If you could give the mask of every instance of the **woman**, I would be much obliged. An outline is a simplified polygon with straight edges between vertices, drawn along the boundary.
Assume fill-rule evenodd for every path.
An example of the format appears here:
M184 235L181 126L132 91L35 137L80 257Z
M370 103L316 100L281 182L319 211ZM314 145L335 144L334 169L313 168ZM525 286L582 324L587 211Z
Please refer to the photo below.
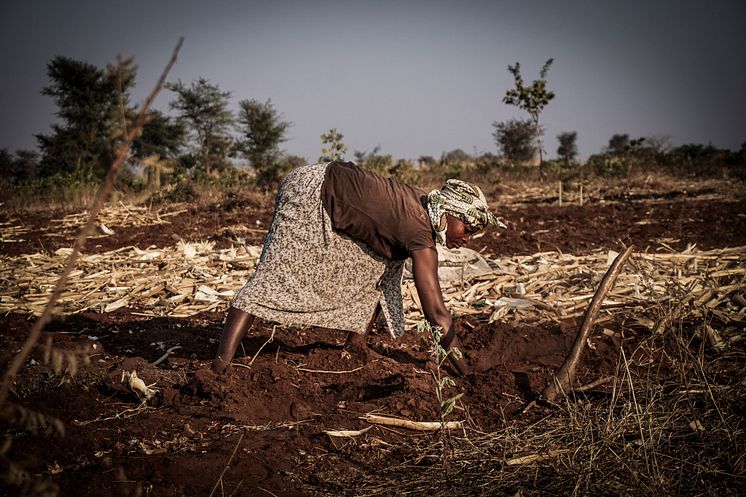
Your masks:
M223 333L213 365L213 371L219 373L229 365L240 342L252 324L255 316L281 323L337 329L349 332L345 348L367 353L367 335L379 317L394 338L401 336L404 330L401 284L404 261L411 256L415 284L425 317L431 324L447 331L440 342L446 350L460 347L451 316L444 303L438 279L437 243L453 248L461 247L477 232L490 224L505 228L492 214L480 189L459 180L449 180L444 187L429 194L346 162L332 162L298 168L289 174L278 191L274 216L254 275L236 295L230 307ZM451 362L461 375L467 372L465 361L450 354Z

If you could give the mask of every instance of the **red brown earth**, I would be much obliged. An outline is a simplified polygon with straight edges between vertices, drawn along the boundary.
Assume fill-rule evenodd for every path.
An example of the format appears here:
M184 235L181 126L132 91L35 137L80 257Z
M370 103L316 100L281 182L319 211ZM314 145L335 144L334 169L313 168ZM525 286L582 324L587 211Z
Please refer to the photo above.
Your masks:
M744 245L746 238L746 211L743 193L737 198L712 198L710 190L665 192L655 195L619 195L588 202L582 206L575 204L556 205L556 199L529 203L513 203L501 207L499 199L491 202L497 213L508 225L508 230L487 231L483 237L471 242L469 247L497 256L525 255L554 250L576 254L587 253L595 249L620 247L622 243L633 244L641 250L656 250L662 240L674 249L682 250L693 242L702 250ZM228 248L238 236L243 238L247 244L260 245L272 218L273 198L268 195L261 199L234 200L204 207L191 207L179 216L168 217L169 223L152 226L117 228L112 236L90 239L84 253L98 253L133 245L144 248L150 245L167 246L180 239L187 241L209 240L216 242L216 248ZM0 242L0 255L18 255L44 251L53 252L59 248L72 246L74 233L63 236L45 231L51 220L63 216L60 212L18 215L0 214L0 223L11 220L32 230L19 242ZM250 231L234 230L236 226L247 227Z
M409 441L438 435L416 434L399 429L374 428L353 440L328 437L324 430L358 430L369 425L358 417L372 412L426 422L439 419L431 371L434 365L420 336L412 333L397 341L377 330L371 338L371 357L350 356L340 348L345 334L327 329L276 329L274 339L257 353L273 333L273 323L258 322L243 343L239 367L217 378L208 369L222 329L223 313L207 313L187 318L145 318L132 313L138 309L122 309L110 314L84 313L57 319L45 328L57 347L69 350L95 343L90 365L73 376L56 374L40 364L40 352L22 372L11 394L12 401L65 422L65 438L31 436L4 424L0 428L13 437L12 458L28 471L57 483L63 496L153 495L162 496L253 495L356 495L350 479L410 459ZM683 194L661 199L624 199L620 202L562 206L547 204L515 204L498 211L510 228L499 233L491 232L471 242L471 248L502 256L557 250L576 254L631 244L654 251L661 241L680 250L693 243L702 249L746 245L746 210L740 200L688 198ZM540 409L521 415L522 407L535 398L569 350L579 323L573 319L552 324L488 323L488 316L472 316L455 320L473 373L457 380L464 407L451 415L484 432L536 421L543 415ZM241 201L205 209L195 208L162 226L118 229L115 236L93 240L86 252L104 251L128 245L171 245L175 238L216 241L218 247L229 246L235 235L225 227L241 224L266 227L271 219L271 198L265 202ZM596 348L586 350L578 378L582 384L614 372L620 347L630 352L642 336L628 333L622 340L604 335L598 328L592 338ZM69 246L70 240L39 233L51 216L23 217L31 231L24 242L1 244L0 254L14 255ZM6 368L33 322L28 315L2 315L1 362ZM123 371L134 370L159 393L143 408L120 381ZM175 345L182 347L157 367L150 364ZM256 231L246 238L248 243L259 244L263 233Z

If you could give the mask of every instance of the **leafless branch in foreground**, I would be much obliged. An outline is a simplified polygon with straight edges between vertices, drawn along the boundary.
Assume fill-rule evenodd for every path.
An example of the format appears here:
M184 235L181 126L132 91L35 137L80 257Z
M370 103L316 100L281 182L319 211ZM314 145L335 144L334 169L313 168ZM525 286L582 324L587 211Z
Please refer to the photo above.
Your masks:
M142 106L133 124L119 150L90 209L90 213L84 225L76 238L73 249L66 262L62 273L57 281L53 292L41 316L35 321L23 346L6 372L0 390L0 407L4 404L11 386L29 354L39 339L42 330L51 317L55 304L63 291L67 280L78 259L81 250L84 246L88 236L94 226L98 214L109 195L113 186L114 180L128 155L131 144L140 132L146 120L147 112L163 85L167 76L177 59L178 53L183 43L183 38L180 38L169 61L155 86Z

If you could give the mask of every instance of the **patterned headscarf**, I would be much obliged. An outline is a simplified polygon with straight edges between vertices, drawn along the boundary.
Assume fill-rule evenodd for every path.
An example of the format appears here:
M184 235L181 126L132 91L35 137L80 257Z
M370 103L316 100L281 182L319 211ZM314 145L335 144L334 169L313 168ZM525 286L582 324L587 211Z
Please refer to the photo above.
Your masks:
M489 211L485 197L479 187L456 179L449 179L443 189L431 191L428 195L428 212L438 243L445 245L446 241L447 220L446 213L469 225L483 228L490 224L500 228L508 228Z

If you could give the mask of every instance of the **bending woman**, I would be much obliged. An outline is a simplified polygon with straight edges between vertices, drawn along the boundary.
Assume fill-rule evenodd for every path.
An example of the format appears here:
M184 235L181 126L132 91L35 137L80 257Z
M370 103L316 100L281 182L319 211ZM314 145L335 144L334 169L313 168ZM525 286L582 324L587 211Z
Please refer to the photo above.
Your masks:
M394 338L405 333L401 289L404 261L411 256L415 284L425 318L445 332L440 344L447 350L460 345L450 314L445 305L439 285L437 243L453 248L461 247L475 234L490 224L506 228L489 210L484 195L478 187L451 178L442 189L428 193L381 176L346 161L299 167L289 174L278 191L274 215L255 273L232 301L212 369L218 374L229 365L239 344L251 326L255 317L287 324L322 327L349 331L345 348L367 353L367 337L375 322L380 319ZM467 373L465 361L450 354L451 362L460 374Z

